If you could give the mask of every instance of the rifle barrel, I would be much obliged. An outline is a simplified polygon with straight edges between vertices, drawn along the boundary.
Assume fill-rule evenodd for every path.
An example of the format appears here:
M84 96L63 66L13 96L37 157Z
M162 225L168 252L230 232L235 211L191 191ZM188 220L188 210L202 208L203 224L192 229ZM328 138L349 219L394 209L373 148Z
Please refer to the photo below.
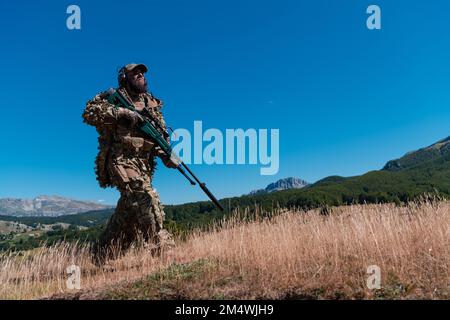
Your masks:
M206 184L200 181L195 175L183 161L182 164L181 164L195 180L199 185L200 187L211 200L221 211L224 211L224 209L217 199L216 198L210 191L206 186Z

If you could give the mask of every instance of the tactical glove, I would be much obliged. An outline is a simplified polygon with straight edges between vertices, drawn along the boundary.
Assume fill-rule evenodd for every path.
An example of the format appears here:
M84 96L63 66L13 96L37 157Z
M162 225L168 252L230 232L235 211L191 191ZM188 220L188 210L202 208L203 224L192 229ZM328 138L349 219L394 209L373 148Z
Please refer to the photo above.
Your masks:
M171 168L177 168L181 163L182 162L180 158L174 154L173 153L169 156L162 151L162 150L158 148L158 153L162 161L166 167Z
M122 124L125 120L129 127L134 127L136 124L141 123L144 121L143 117L136 112L125 108L119 108L117 111L117 118Z
M180 163L175 159L171 157L166 157L168 158L164 158L163 161L164 165L169 168L176 168L178 167Z

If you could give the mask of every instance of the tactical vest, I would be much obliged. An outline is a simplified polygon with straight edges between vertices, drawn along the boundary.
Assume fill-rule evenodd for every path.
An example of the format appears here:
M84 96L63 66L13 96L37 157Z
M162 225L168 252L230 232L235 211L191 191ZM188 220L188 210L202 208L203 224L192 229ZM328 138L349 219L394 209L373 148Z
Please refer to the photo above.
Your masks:
M99 134L98 141L98 147L99 151L96 158L95 165L95 169L96 177L101 188L114 187L109 170L110 162L116 157L122 155L126 157L133 157L133 155L144 157L148 160L148 165L150 173L150 177L152 177L156 164L156 153L152 150L153 146L146 140L136 135L135 130L124 130L125 132L120 132L122 131L117 124L96 127ZM163 106L162 101L154 97L150 94L146 94L145 97L151 100L154 105L156 104L155 113L156 118L165 126L160 109Z

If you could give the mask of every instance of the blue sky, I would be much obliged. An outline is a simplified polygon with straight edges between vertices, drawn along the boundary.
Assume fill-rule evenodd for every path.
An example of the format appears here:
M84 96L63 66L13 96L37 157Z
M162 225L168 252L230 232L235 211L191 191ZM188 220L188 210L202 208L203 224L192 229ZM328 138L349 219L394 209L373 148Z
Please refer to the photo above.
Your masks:
M380 168L389 160L448 136L450 119L450 24L448 20L450 2L446 1L317 0L303 1L128 1L124 2L90 1L0 2L0 27L2 76L0 80L2 109L0 132L0 197L32 197L42 194L55 194L80 199L105 201L114 205L119 196L116 190L99 188L93 170L97 144L95 129L82 123L81 117L86 101L99 92L116 85L116 68L130 62L143 62L149 66L149 85L154 94L165 101L164 116L171 127L193 129L193 120L203 120L203 128L278 128L280 132L280 170L276 176L260 176L259 165L194 165L190 166L219 198L244 194L283 177L296 176L312 182L330 175L352 176ZM160 166L153 182L164 203L179 203L206 199L200 189L191 187L177 172ZM382 30L372 32L366 28L366 8L371 4L380 5L382 12ZM66 27L66 7L76 3L81 9L81 30L70 31Z

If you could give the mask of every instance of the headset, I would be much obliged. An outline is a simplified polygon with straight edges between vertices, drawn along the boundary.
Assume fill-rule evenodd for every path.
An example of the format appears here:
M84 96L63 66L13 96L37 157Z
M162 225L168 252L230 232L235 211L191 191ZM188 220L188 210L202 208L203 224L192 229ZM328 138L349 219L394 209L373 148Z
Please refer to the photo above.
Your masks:
M125 66L123 66L118 72L118 83L119 87L125 87L126 85L127 78Z

